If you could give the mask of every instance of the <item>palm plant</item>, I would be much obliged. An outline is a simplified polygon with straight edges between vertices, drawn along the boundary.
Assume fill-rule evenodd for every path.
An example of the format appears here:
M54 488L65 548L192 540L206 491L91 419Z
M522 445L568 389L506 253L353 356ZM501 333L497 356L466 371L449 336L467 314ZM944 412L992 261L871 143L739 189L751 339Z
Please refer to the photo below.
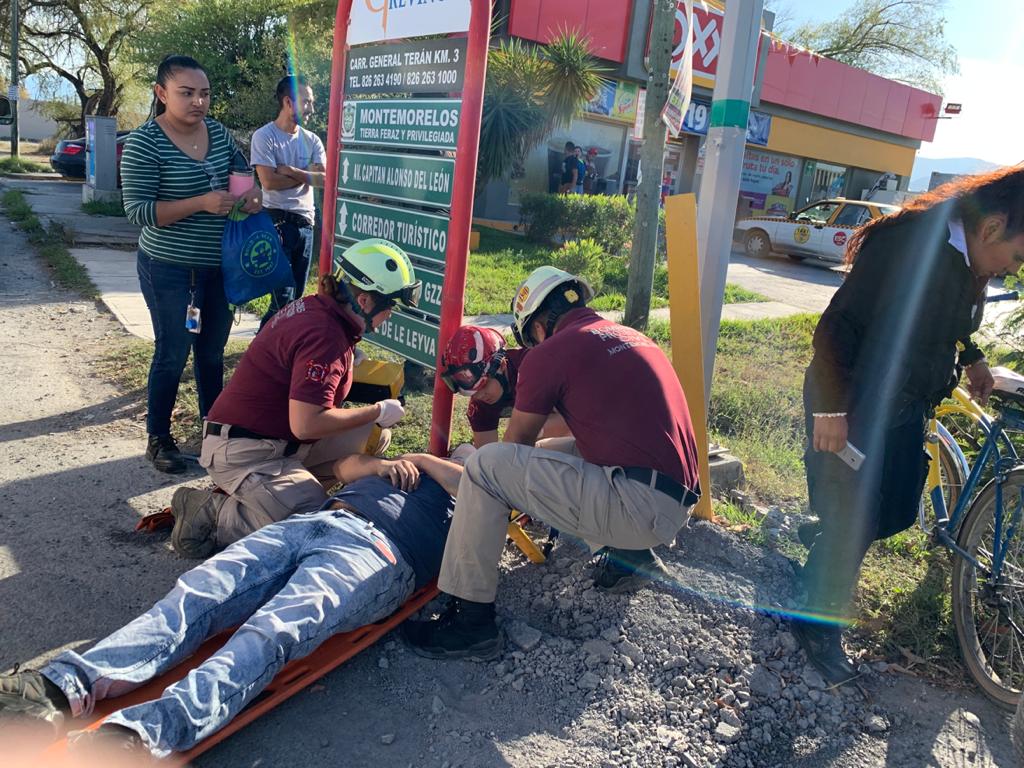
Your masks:
M540 143L557 128L571 122L597 93L604 81L601 73L606 71L589 52L586 37L572 31L562 31L546 46L533 46L518 39L504 40L489 52L486 84L484 96L478 164L478 188L490 180L503 177L523 163L528 152Z

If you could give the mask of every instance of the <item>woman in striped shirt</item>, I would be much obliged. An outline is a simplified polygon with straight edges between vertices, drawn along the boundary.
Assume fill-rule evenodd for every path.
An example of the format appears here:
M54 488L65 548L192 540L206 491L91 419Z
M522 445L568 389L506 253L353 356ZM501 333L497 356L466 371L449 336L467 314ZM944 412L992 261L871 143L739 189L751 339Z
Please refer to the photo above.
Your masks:
M233 315L225 297L221 271L221 240L227 215L238 199L227 191L230 160L238 147L225 127L207 116L210 102L210 84L201 64L187 56L169 56L159 64L154 92L154 117L131 133L124 150L121 167L124 207L128 219L141 227L137 265L141 289L150 312L155 336L155 347L148 380L147 457L160 472L181 473L186 466L170 432L171 416L188 353L191 348L200 414L204 418L223 387L223 354ZM257 212L262 207L262 193L255 187L249 191L242 211Z

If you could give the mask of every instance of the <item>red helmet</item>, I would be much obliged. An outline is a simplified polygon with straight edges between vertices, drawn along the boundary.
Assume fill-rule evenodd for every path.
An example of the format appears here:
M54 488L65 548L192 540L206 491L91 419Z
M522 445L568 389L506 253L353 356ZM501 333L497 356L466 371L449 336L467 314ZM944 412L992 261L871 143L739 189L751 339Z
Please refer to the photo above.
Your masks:
M452 392L471 395L485 385L488 379L502 371L505 358L505 341L502 335L493 329L474 326L463 326L456 330L448 342L441 359L441 378Z

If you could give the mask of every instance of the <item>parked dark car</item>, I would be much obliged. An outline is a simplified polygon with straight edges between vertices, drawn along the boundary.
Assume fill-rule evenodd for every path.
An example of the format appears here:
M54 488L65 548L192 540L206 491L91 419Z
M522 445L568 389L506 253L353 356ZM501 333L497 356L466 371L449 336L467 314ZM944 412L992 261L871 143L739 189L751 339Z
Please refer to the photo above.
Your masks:
M65 178L74 179L86 179L86 157L85 138L83 138L63 140L58 142L50 159L51 167ZM118 182L120 187L120 163L125 141L131 131L118 131L116 139L116 158L118 173Z

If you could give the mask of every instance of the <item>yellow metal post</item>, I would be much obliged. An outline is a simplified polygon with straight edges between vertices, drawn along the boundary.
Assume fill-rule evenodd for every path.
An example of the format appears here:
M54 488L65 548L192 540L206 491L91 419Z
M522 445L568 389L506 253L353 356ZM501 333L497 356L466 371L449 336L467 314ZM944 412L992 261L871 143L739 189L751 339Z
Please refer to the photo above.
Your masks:
M700 464L700 480L703 494L693 513L697 518L708 519L712 518L710 474L709 470L706 401L704 386L703 355L701 340L700 282L697 240L697 214L695 194L668 196L665 201L665 218L673 366L685 392L695 433Z

